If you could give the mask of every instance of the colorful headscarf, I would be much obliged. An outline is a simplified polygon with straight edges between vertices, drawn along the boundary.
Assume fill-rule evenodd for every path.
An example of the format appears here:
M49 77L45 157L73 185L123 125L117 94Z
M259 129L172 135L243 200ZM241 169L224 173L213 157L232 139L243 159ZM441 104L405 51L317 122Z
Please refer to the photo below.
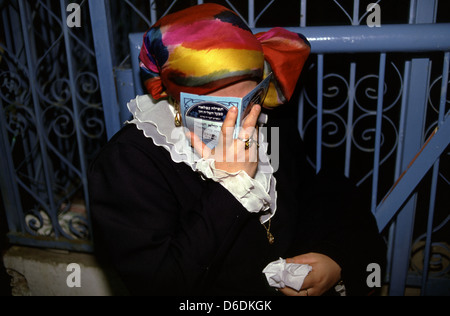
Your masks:
M178 100L182 92L204 95L243 80L255 80L259 82L272 72L274 75L264 107L274 107L288 101L293 93L304 64L310 53L309 43L302 35L288 31L282 28L275 28L267 32L254 35L242 19L234 12L220 5L209 3L192 7L164 17L155 24L144 36L144 40L140 55L141 76L148 92L156 100L170 96Z

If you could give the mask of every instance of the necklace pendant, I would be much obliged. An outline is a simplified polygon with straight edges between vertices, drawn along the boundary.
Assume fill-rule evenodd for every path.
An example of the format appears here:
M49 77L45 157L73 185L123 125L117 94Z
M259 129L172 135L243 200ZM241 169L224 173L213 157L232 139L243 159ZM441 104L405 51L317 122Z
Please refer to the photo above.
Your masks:
M177 127L181 127L182 125L182 121L181 114L179 113L177 113L175 117L175 126Z
M268 240L270 245L274 244L274 235L273 237L272 233L268 232L267 235Z

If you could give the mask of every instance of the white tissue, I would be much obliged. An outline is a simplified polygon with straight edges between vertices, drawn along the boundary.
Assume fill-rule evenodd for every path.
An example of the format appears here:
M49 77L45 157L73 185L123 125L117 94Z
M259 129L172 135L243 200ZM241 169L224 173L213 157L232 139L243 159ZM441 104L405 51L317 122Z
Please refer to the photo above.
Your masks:
M294 289L299 292L301 288L306 277L312 269L311 265L304 264L300 264L286 263L285 259L280 258L280 259L269 264L263 271L265 274L268 282L270 286L279 289L285 288L286 286Z

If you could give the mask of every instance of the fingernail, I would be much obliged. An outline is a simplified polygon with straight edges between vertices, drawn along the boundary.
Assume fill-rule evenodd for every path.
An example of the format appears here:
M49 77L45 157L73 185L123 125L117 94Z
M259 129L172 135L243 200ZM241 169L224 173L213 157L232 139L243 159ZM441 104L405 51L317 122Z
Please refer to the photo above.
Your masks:
M234 106L230 108L230 111L234 113L238 111L237 107L235 106Z

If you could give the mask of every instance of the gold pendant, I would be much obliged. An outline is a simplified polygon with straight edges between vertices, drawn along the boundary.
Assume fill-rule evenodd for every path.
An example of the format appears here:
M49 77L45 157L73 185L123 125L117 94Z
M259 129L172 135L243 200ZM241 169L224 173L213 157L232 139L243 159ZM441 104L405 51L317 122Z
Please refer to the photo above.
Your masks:
M267 233L267 238L270 245L273 245L274 243L274 237L272 233L270 232L271 224L271 219L269 219L269 224L267 228L264 223L262 224L265 229Z
M175 126L177 127L181 127L182 125L182 120L181 115L180 113L176 113L175 120Z
M267 237L270 245L271 243L271 245L274 244L274 236L271 234L273 233L267 232Z
M179 101L173 100L173 104L175 109L176 114L175 115L175 120L174 122L176 127L178 128L182 126L182 117L180 113L180 106L178 102Z

